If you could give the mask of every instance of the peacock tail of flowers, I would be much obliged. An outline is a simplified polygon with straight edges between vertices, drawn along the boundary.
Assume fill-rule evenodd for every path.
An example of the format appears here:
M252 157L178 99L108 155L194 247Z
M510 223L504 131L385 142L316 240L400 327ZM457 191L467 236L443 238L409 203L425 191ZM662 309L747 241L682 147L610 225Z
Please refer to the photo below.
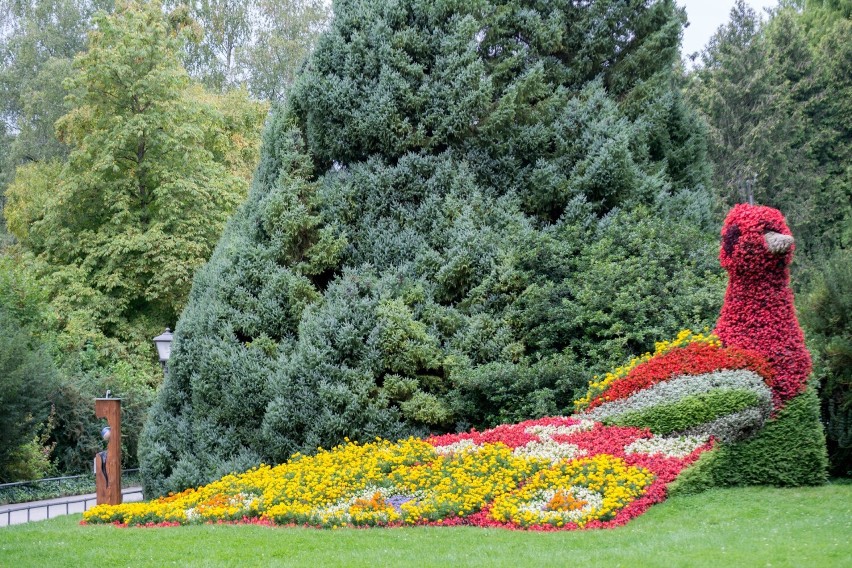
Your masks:
M631 359L628 363L609 372L601 380L597 375L590 381L587 393L581 398L574 401L575 411L580 412L588 408L592 401L602 395L613 383L627 376L637 367L656 357L660 356L672 350L692 344L702 344L714 347L721 347L721 341L717 336L711 333L696 333L689 329L685 329L680 331L674 339L670 341L655 342L655 351Z
M212 483L147 502L96 507L84 513L84 522L140 526L171 526L198 523L243 523L334 528L345 526L466 525L538 530L566 530L610 527L623 524L665 498L667 485L717 442L734 442L756 433L782 403L803 390L811 364L793 308L788 269L793 250L764 246L766 232L790 235L778 210L743 205L735 207L726 219L720 261L732 275L716 333L694 333L689 328L601 378L594 376L585 395L573 403L577 413L571 417L548 417L489 429L393 442L379 439L365 444L349 441L311 456L296 454L284 465L261 465L241 474L228 475Z
M228 475L208 485L147 502L95 507L84 514L84 522L142 526L230 522L311 526L321 528L352 526L451 525L496 526L519 529L546 530L605 527L623 524L665 497L665 486L714 443L707 436L655 437L646 429L613 426L569 417L551 417L498 427L492 430L393 442L381 440L363 444L350 441L312 456L297 455L279 466L262 465L241 474Z

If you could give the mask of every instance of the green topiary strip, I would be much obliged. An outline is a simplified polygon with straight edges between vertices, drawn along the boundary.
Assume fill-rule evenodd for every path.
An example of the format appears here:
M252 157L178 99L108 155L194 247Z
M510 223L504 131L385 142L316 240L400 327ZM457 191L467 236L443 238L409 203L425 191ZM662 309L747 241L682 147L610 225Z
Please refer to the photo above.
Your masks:
M706 453L678 478L669 488L670 494L697 492L712 486L732 486L762 484L784 486L816 485L826 482L828 462L823 429L819 419L819 402L812 384L804 393L792 399L774 420L769 421L763 430L753 438L731 445L720 445L716 450Z
M720 389L705 393L689 396L671 404L662 404L651 409L627 413L612 420L604 420L605 424L623 426L646 427L656 434L666 434L683 430L756 405L760 402L756 392L737 389Z

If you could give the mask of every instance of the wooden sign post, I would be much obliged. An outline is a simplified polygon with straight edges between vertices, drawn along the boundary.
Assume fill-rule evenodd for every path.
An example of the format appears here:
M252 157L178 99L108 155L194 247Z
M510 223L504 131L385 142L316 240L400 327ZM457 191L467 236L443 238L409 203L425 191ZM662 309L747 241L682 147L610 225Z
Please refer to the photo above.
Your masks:
M121 481L121 399L113 398L97 398L95 402L95 412L97 418L106 418L110 430L110 434L106 454L106 463L104 468L103 459L103 452L97 454L95 461L96 491L98 505L103 504L116 505L122 503Z

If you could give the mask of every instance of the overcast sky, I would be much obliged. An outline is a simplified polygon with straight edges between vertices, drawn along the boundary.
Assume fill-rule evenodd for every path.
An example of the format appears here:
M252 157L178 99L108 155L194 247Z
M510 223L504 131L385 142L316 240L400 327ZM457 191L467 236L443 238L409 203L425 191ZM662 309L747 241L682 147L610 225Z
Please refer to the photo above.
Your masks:
M677 0L678 5L685 6L690 26L684 30L683 46L682 52L685 56L697 51L701 51L718 28L728 21L731 8L735 5L735 0ZM747 2L757 13L763 13L763 7L772 7L777 4L777 0L748 0Z

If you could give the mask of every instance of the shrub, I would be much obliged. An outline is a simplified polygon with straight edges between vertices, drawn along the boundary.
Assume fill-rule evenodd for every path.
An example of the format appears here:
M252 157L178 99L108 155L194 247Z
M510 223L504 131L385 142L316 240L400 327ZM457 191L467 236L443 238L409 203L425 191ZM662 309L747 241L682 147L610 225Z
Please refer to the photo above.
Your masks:
M57 382L57 373L52 360L42 344L31 336L16 317L0 305L0 481L15 481L18 475L31 475L31 470L24 461L32 461L33 440L38 439L39 429L50 413L50 399Z
M671 491L686 493L699 491L710 486L733 486L762 484L784 486L817 485L826 482L828 461L825 444L825 437L819 418L819 403L815 389L812 384L804 393L790 400L774 419L768 421L763 429L750 439L729 445L722 445L706 456L702 456L694 466L684 472L683 479L679 479Z
M852 280L852 254L848 251L839 251L828 260L807 296L801 313L815 361L815 374L820 382L819 392L822 416L826 429L828 448L832 472L837 475L852 475L852 292L849 285Z

